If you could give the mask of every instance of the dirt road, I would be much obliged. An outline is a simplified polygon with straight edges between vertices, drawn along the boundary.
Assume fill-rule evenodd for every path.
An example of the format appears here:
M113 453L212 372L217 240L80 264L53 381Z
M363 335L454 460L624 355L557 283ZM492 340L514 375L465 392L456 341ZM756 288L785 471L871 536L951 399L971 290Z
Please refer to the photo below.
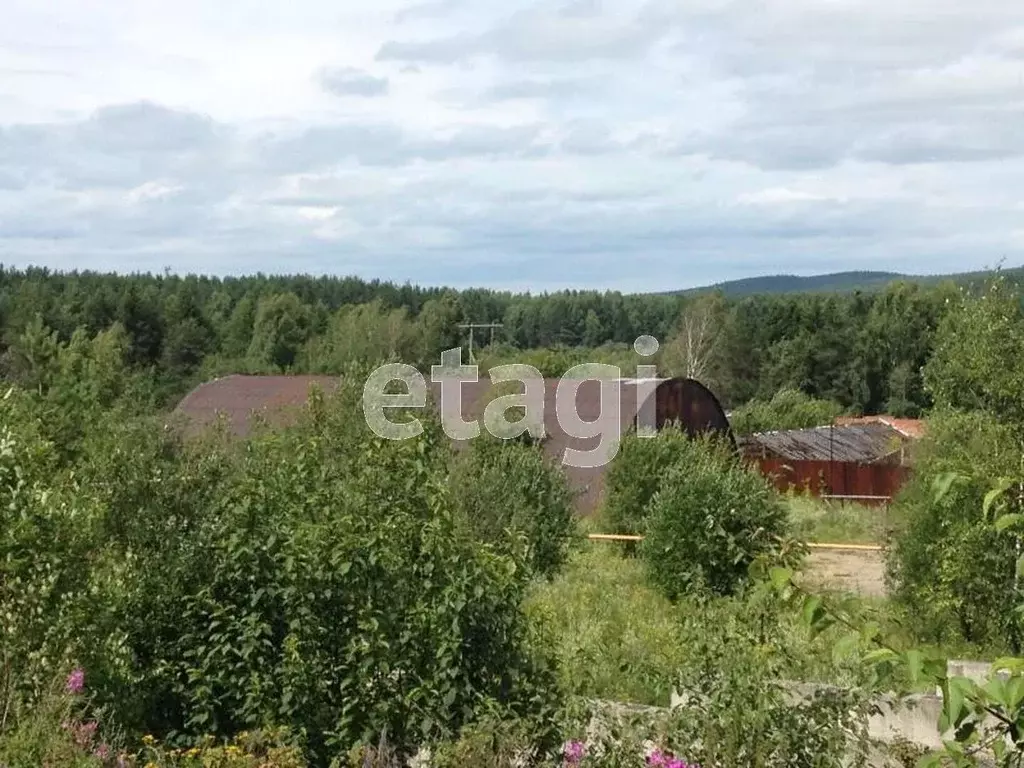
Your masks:
M884 553L876 551L854 550L826 550L816 549L811 552L808 558L808 567L804 576L809 585L843 590L871 597L884 597L886 593L884 578L885 568Z

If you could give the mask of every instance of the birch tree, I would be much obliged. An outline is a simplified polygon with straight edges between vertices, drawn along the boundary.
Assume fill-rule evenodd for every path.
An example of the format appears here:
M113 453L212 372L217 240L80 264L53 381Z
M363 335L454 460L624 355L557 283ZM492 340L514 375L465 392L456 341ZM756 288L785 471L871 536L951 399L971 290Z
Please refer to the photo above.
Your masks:
M666 372L707 383L714 379L718 368L726 307L724 299L719 293L701 295L687 303L679 318L676 334L665 344L662 362Z

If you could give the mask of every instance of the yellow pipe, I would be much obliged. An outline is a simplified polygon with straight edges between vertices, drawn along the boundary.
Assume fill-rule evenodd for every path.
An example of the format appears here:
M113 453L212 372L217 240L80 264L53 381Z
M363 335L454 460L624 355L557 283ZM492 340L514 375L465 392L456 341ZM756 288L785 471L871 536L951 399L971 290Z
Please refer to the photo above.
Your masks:
M857 551L882 551L882 547L878 545L848 544L834 543L809 543L805 544L812 549L840 550ZM643 540L644 536L634 535L604 534L588 534L587 539L595 541L607 541L638 542Z

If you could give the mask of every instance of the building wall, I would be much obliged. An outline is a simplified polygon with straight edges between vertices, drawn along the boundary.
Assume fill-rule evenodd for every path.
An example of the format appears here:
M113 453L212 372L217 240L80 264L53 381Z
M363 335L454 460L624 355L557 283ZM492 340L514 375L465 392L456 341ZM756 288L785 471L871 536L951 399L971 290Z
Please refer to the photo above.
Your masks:
M864 464L852 462L838 462L803 460L797 461L766 457L754 459L762 474L771 478L779 491L795 490L802 491L807 490L814 495L825 494L894 497L909 477L909 468L893 464Z

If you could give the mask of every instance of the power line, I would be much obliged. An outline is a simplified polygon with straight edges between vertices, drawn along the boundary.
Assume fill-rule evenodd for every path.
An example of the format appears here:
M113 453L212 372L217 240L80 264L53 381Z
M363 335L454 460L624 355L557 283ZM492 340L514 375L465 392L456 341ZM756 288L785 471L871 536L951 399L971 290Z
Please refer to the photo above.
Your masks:
M475 329L490 329L490 344L493 345L494 339L494 329L503 327L503 323L462 323L457 325L461 329L469 329L469 362L474 364L475 360L473 351L474 341L474 333Z

